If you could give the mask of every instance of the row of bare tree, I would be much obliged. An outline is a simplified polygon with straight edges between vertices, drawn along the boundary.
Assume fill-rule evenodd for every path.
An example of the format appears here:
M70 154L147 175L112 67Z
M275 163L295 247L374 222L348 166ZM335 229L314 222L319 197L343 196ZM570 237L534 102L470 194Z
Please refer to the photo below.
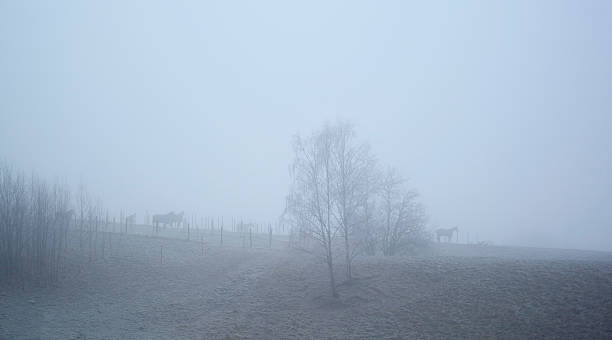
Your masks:
M78 241L78 249L82 257L87 257L90 262L105 255L112 246L108 213L104 214L100 200L93 199L82 184L77 192L75 203L76 212L72 209L71 192L68 185L57 183L50 185L45 181L34 175L28 176L5 163L0 163L0 283L43 284L55 281L59 276L70 243L73 247Z
M59 272L66 241L67 227L66 219L70 218L67 213L70 200L70 191L64 186L57 184L50 186L44 181L35 176L27 177L5 164L0 165L0 282L15 281L22 283L33 281L42 282L55 279Z
M297 136L293 142L294 158L291 168L292 183L283 219L292 226L292 245L321 257L328 266L332 295L337 296L334 272L334 262L337 254L343 255L346 268L347 280L352 280L352 260L359 254L373 255L380 251L387 256L392 256L408 248L410 244L424 241L427 237L425 230L426 215L415 191L406 189L404 180L393 170L381 171L376 158L367 144L358 141L352 125L347 122L339 122L333 125L327 125L306 137Z

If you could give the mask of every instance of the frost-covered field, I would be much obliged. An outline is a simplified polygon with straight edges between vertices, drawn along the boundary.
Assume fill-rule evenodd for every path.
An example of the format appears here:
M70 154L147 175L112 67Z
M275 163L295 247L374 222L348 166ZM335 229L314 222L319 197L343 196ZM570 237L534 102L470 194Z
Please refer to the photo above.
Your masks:
M612 338L612 255L608 253L521 248L442 245L412 257L382 258L358 258L354 269L357 279L350 283L342 282L343 273L341 264L337 269L340 299L330 299L325 266L311 257L283 248L244 248L231 243L232 234L228 233L228 246L209 245L202 256L201 243L141 236L124 236L113 240L112 249L88 266L86 256L68 266L67 275L53 288L3 288L0 292L0 337L8 339L163 339L186 338L204 339L227 338L456 338Z

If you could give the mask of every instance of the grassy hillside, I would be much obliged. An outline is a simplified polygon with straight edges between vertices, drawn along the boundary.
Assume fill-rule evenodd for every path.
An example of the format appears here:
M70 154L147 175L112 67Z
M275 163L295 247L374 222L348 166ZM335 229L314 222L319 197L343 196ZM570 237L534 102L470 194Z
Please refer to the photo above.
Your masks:
M409 257L384 258L380 257L359 258L355 264L356 281L339 283L340 299L330 299L324 263L279 245L267 250L264 243L257 248L242 247L239 235L228 233L224 247L209 240L203 256L200 242L145 236L112 234L112 248L90 263L86 256L73 256L65 275L55 287L18 289L5 287L0 294L0 335L4 338L54 338L71 339L139 338L156 339L179 338L209 339L214 338L441 338L608 338L612 336L612 256L608 253L523 248L435 245L426 252ZM338 277L343 278L342 266L338 265Z

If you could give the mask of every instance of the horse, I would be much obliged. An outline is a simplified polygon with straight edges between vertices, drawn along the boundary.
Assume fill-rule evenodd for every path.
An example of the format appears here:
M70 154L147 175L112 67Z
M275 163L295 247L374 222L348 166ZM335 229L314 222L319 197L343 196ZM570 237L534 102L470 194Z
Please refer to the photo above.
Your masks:
M452 240L453 233L457 232L457 242L458 240L458 230L457 226L449 229L443 229L441 228L436 230L437 241L441 243L441 238L445 237L447 241L447 242L451 242Z
M159 229L159 224L162 224L165 228L169 223L171 226L173 219L174 212L171 212L167 214L156 214L152 216L152 223L154 227L154 231L157 233Z
M175 212L171 212L166 214L157 214L152 216L152 223L155 229L155 232L158 232L159 228L158 228L161 223L163 227L170 226L172 227L176 224L177 227L182 225L184 221L184 212L177 214L173 213Z
M179 214L171 213L171 218L170 223L171 221L171 227L175 222L177 227L182 226L184 222L184 213L182 210Z

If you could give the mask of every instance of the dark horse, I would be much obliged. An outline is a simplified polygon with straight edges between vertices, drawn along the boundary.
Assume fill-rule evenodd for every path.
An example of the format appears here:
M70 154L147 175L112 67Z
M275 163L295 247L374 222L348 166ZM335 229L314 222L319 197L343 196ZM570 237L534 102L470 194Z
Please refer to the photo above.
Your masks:
M437 241L440 242L442 238L446 238L447 243L452 241L452 239L453 233L457 232L457 243L458 241L458 230L457 226L449 229L437 229L436 231Z

